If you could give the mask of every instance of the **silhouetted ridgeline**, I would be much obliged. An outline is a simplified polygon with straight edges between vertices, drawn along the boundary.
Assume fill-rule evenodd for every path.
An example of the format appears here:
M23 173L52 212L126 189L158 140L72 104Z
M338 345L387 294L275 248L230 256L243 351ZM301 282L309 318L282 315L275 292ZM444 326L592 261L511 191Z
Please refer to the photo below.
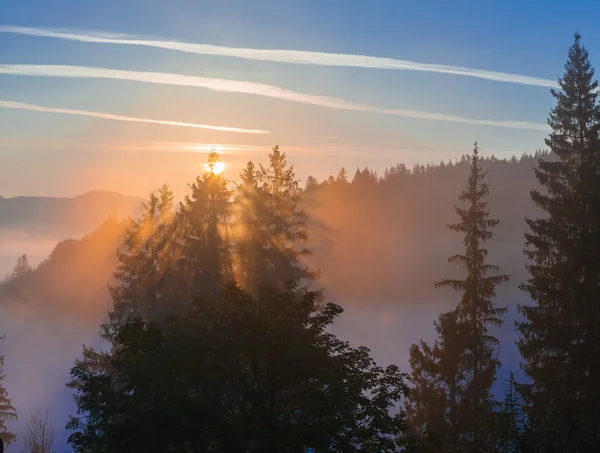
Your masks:
M307 188L304 197L304 204L310 218L309 247L314 253L310 261L323 272L321 284L340 304L359 303L409 304L454 299L452 295L433 288L432 282L456 273L457 269L446 263L447 257L461 249L461 236L447 230L446 224L455 222L453 207L466 179L469 165L467 160L450 165L420 167L410 170L401 165L391 168L380 178L369 171L362 171L349 182L338 181L320 184ZM106 286L117 263L115 250L120 246L127 224L108 220L93 233L80 240L63 240L50 255L30 274L0 286L0 301L21 300L24 306L37 310L62 312L64 308L78 316L91 316L96 322L110 301ZM499 287L499 298L506 303L523 300L525 295L516 287L526 278L522 250L524 246L525 215L535 217L537 212L528 194L536 184L532 169L537 161L536 156L525 156L518 160L485 159L483 166L489 173L487 179L491 187L489 206L493 216L500 219L493 241L488 246L491 258L505 272L512 275L510 283ZM44 199L35 199L40 206L45 206L46 217L56 222L59 211L48 207L65 206L79 199L93 200L92 194L68 200L52 200L44 205ZM135 209L138 199L126 197L117 202L121 209ZM105 207L112 195L98 194L96 200L102 199ZM101 210L95 216L105 220L107 209ZM6 207L18 199L2 200ZM14 221L5 214L3 222ZM75 218L86 219L80 212Z
M93 191L71 198L25 197L4 198L0 196L0 227L20 227L24 225L63 226L65 225L78 230L89 231L97 227L100 223L113 214L118 218L123 218L136 213L142 201L140 198L122 195L115 192L105 191Z

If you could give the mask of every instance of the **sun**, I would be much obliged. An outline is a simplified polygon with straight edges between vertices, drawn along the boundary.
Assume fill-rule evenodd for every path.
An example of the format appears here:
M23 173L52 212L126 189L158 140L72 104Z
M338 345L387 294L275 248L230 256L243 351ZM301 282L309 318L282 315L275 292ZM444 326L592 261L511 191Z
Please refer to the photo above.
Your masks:
M210 164L209 163L205 163L205 165L206 171L211 172L216 175L221 173L225 170L226 166L224 162L220 161L217 161L212 164L212 169Z
M205 168L207 172L211 172L215 175L222 173L225 169L225 163L222 162L218 153L214 149L209 152L207 160L205 164Z

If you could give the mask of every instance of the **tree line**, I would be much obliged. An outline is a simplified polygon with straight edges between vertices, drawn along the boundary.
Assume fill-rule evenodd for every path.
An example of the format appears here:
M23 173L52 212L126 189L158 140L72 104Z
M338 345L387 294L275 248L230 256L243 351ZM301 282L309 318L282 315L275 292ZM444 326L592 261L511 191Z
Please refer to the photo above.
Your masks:
M109 346L100 352L87 347L71 371L70 383L78 409L69 422L70 443L77 453L166 451L189 452L395 452L600 452L600 248L600 111L598 86L587 52L576 33L558 89L551 91L557 102L547 118L551 131L545 142L551 154L537 153L534 173L541 186L529 193L542 215L527 219L526 248L528 279L520 285L532 301L519 306L518 341L525 381L518 383L511 372L503 398L491 393L500 365L497 341L490 328L501 325L506 309L495 304L496 287L510 278L488 261L486 244L499 220L491 216L486 202L490 191L477 144L464 159L471 169L455 210L458 222L447 226L463 237L464 249L448 258L463 269L463 278L442 279L434 285L453 288L458 294L456 307L440 315L434 326L438 338L431 345L423 342L410 347L410 373L402 373L397 366L379 367L365 347L354 347L327 331L344 309L326 300L318 284L319 271L307 268L307 216L300 204L301 189L285 154L275 146L265 167L247 163L234 190L214 171L219 155L209 154L206 172L190 185L190 194L177 206L167 185L148 198L140 217L131 223L110 290L113 304L101 333ZM14 411L3 388L0 392L0 429L6 442L13 439L3 423ZM367 169L354 175L355 184L381 185L377 175ZM399 166L384 175L383 181L402 177L409 171ZM348 183L345 169L322 184ZM320 184L314 178L307 179L306 192ZM412 173L425 173L429 169L418 167Z

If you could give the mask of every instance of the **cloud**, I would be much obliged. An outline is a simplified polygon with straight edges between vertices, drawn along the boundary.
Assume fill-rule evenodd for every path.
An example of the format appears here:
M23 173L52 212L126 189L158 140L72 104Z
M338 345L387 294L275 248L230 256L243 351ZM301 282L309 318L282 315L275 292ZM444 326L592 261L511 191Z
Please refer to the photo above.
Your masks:
M75 115L86 116L117 121L149 123L171 126L195 128L218 131L223 131L227 132L253 134L270 134L269 131L221 126L208 125L174 121L150 119L125 116L90 111L56 108L46 107L38 105L19 102L8 101L0 100L0 108L5 108L25 110L31 111Z
M208 89L221 92L249 94L328 108L376 113L410 118L510 128L530 130L549 130L547 125L528 122L487 120L467 118L459 116L411 110L395 109L388 109L356 103L333 97L307 94L296 92L275 86L245 81L211 78L170 73L149 72L78 66L54 65L24 65L0 64L0 74L76 78L89 78L114 79L157 84L195 87Z
M0 138L0 148L21 149L30 149L92 151L115 151L119 152L138 151L173 153L207 153L213 149L222 155L243 156L263 155L272 148L271 144L254 145L227 143L213 143L166 141L124 140L79 140L50 137L21 137L19 138ZM372 159L386 159L399 156L412 157L427 156L428 144L422 144L410 147L391 147L314 144L310 145L294 144L285 144L282 148L288 155L301 156L341 156L368 157ZM464 152L466 148L456 146L457 151ZM447 154L442 153L438 155L443 159ZM485 149L488 153L493 151ZM455 151L452 156L456 155Z
M325 66L352 67L395 70L420 71L473 77L493 81L553 88L559 86L555 80L517 74L448 65L420 63L412 61L360 55L291 50L236 48L212 45L172 41L143 39L132 35L82 31L65 31L0 25L0 32L61 39L82 42L145 46L196 54L224 56L255 60L294 64Z

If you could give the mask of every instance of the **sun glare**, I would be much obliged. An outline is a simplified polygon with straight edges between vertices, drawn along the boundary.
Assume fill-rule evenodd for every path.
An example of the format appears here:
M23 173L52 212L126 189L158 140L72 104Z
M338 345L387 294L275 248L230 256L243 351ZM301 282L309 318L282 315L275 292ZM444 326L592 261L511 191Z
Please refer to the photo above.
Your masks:
M215 174L219 174L223 172L225 169L225 163L221 161L216 161L212 166L212 170L208 163L205 163L205 166L206 170Z

